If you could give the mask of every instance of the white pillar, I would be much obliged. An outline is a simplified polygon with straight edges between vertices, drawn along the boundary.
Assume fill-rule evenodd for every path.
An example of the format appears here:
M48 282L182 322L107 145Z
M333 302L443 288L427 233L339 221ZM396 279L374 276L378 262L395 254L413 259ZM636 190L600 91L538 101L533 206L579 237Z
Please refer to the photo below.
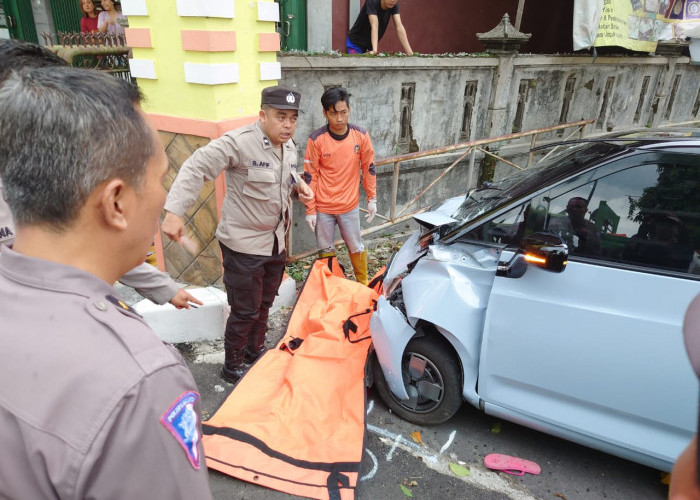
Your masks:
M348 30L352 27L360 11L361 7L361 0L349 0L349 23Z
M311 52L331 52L332 48L332 2L327 0L307 0L307 50Z

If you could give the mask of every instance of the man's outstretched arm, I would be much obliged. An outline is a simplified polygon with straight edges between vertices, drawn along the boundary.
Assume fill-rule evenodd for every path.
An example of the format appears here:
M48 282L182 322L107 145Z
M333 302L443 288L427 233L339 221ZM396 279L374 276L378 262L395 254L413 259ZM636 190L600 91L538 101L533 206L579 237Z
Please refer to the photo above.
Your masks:
M400 42L405 52L408 56L412 56L413 52L409 43L407 33L403 25L399 14L395 14L393 17L394 23L397 33Z
M371 34L370 39L372 48L370 53L375 55L378 51L378 47L379 35L378 37L379 25L378 16L370 14L368 17L370 25L371 30Z

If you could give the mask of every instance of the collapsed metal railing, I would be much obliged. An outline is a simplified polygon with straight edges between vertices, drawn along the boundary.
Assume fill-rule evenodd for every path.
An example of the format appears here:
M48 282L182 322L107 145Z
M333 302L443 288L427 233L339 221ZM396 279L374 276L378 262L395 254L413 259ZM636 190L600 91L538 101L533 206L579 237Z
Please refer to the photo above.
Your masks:
M94 69L111 73L115 76L132 82L128 60L131 48L126 45L125 35L115 35L104 33L88 33L64 32L58 31L55 36L47 33L42 34L46 47L68 62L71 66L88 69ZM53 41L58 41L57 45Z
M517 133L455 144L449 146L395 156L375 161L375 166L393 164L393 170L390 211L388 216L377 213L376 217L387 221L382 224L376 225L361 231L361 236L365 236L385 229L410 219L414 216L426 210L427 207L405 214L408 208L416 203L433 187L470 154L478 152L517 169L524 169L532 165L534 153L529 153L527 165L520 166L484 148L490 144L508 142L517 139L531 137L530 149L536 147L539 135L571 128L574 129L565 137L557 137L557 141L564 141L578 134L582 139L586 126L595 122L594 118ZM462 154L447 167L396 214L398 189L402 162L465 150ZM311 256L316 253L316 249L289 256L287 262L295 262ZM343 240L338 240L333 243L336 247L342 244ZM367 212L362 207L360 211Z

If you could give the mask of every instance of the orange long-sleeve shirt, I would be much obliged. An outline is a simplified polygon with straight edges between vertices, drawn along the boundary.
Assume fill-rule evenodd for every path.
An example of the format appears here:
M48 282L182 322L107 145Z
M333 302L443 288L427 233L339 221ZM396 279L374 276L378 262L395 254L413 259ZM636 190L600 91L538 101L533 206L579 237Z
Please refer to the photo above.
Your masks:
M343 136L334 135L326 125L312 133L308 140L304 160L304 178L313 190L315 199L307 204L306 213L310 215L319 212L330 214L343 214L352 210L359 205L359 194L360 172L367 200L376 198L376 176L374 162L374 152L369 134L366 129L349 123L347 133Z

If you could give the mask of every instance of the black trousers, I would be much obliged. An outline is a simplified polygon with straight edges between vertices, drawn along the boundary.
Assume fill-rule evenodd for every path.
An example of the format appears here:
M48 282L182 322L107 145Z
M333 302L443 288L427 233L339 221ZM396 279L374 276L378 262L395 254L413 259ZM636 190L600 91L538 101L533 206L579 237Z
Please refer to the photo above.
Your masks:
M246 349L252 354L260 350L264 345L269 309L272 305L280 285L286 265L286 250L278 253L276 244L272 256L260 256L236 252L220 243L223 258L224 274L224 282L231 311L227 321L225 332L225 365L229 368L241 365Z

